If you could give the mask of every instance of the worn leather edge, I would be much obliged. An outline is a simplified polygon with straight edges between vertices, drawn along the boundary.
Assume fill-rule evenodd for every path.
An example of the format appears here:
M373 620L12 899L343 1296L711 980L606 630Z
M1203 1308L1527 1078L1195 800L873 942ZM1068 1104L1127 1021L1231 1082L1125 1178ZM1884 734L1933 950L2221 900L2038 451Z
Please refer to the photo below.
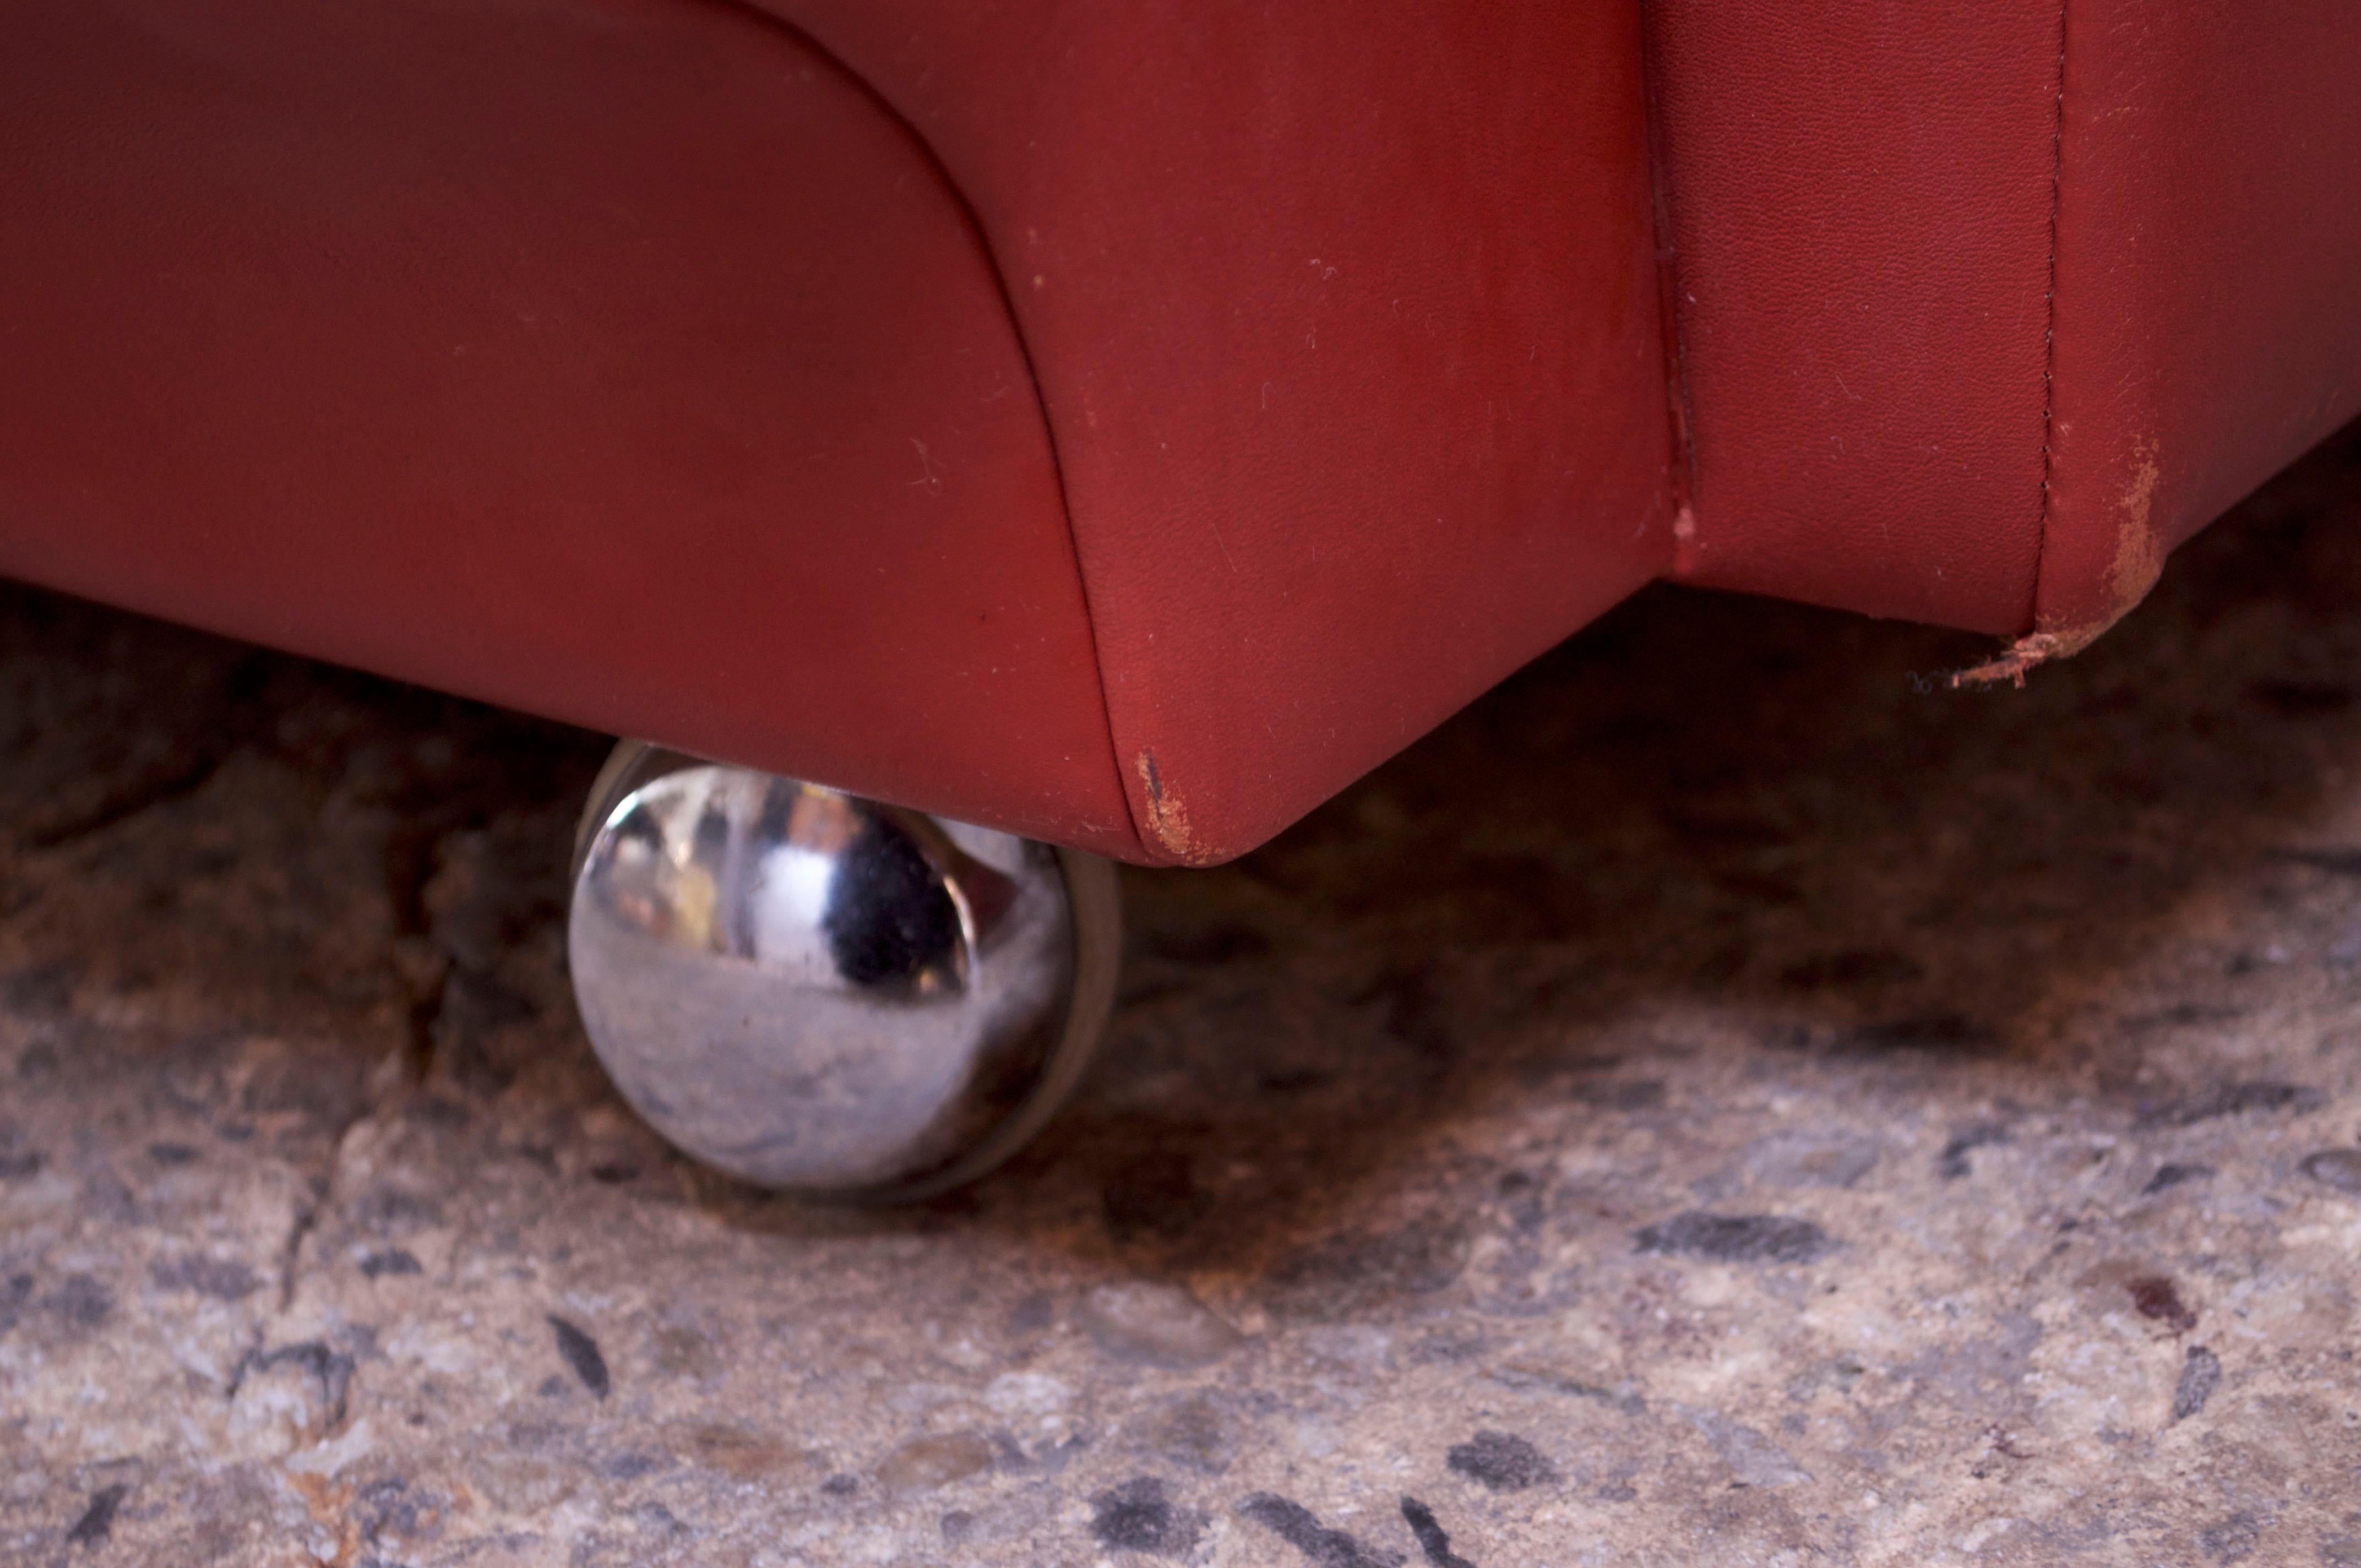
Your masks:
M1093 676L1106 745L1104 756L1119 793L1132 807L1133 841L1119 845L1093 843L1092 850L1141 864L1154 861L1150 824L1142 820L1120 763L1107 688L1105 651L1075 528L1056 422L1050 413L1032 346L1011 295L1009 274L968 192L960 184L950 165L907 110L820 38L754 0L717 0L720 4L789 36L834 68L905 132L929 165L955 206L987 267L1024 366L1049 449L1067 541L1093 652Z

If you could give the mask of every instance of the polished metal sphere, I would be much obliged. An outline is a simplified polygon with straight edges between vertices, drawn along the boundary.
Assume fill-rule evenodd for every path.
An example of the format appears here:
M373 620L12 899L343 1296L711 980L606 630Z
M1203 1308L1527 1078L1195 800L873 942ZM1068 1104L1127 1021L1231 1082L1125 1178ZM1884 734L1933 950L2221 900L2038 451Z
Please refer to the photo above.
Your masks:
M595 784L577 845L568 950L576 995L590 1041L626 1100L667 1139L703 1162L762 1186L846 1198L915 1198L974 1178L1006 1157L1041 1127L1079 1078L1111 1009L1120 934L1114 868L1086 855L860 799L826 788L625 741Z

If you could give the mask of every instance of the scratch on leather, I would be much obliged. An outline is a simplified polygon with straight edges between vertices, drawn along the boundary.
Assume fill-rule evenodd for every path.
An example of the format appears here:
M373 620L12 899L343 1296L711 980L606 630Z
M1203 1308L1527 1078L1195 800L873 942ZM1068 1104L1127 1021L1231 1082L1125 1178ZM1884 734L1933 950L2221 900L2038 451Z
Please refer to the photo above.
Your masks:
M2159 471L2154 441L2142 440L2134 444L2134 468L2117 503L2115 552L2103 580L2105 609L2097 619L2079 625L2058 625L2041 628L2014 643L1998 657L1951 675L1949 683L1953 688L2008 681L2022 688L2027 672L2040 664L2080 652L2116 623L2146 597L2159 577L2164 558L2151 520Z
M1142 750L1136 758L1136 768L1147 798L1149 832L1165 851L1182 862L1197 862L1209 859L1193 836L1185 806L1178 795L1168 791L1152 750Z

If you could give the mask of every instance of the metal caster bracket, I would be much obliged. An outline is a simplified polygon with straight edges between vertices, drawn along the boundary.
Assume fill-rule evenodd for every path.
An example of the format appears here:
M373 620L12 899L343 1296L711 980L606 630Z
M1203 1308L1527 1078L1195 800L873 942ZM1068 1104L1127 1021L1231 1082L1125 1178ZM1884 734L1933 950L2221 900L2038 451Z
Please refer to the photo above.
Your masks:
M622 741L595 782L576 841L567 943L575 993L591 1043L625 1099L664 1137L703 1163L762 1186L843 1200L889 1201L920 1198L980 1177L1035 1136L1079 1081L1111 1013L1121 942L1115 870L1098 858L864 800L827 788Z

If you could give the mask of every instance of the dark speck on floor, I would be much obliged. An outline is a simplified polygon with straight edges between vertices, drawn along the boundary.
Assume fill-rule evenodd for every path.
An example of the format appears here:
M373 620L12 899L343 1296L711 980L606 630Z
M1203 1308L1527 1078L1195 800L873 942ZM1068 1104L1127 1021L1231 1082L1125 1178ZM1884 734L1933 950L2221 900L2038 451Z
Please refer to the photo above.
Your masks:
M554 1332L556 1347L561 1357L584 1387L599 1398L606 1398L610 1388L609 1368L596 1340L588 1332L566 1319L551 1314L547 1320Z
M2306 1177L2341 1192L2361 1194L2361 1150L2337 1148L2317 1151L2306 1156L2299 1163L2299 1168Z
M1981 1121L1959 1130L1947 1141L1938 1157L1937 1173L1947 1181L1967 1178L1972 1169L1969 1156L1973 1150L2007 1143L2010 1132L2004 1124Z
M2174 1390L2171 1417L2176 1422L2201 1412L2222 1379L2222 1365L2215 1353L2204 1346L2191 1346L2188 1350Z
M2300 1113L2316 1110L2325 1103L2325 1096L2315 1088L2269 1080L2226 1083L2209 1091L2145 1110L2137 1119L2137 1126L2185 1127L2216 1118L2252 1113Z
M1477 1568L1468 1560L1452 1552L1450 1537L1439 1522L1433 1509L1418 1499L1405 1495L1400 1500L1400 1508L1431 1568Z
M1265 1529L1298 1551L1312 1568L1400 1568L1406 1558L1401 1552L1372 1549L1347 1532L1324 1527L1317 1517L1301 1504L1273 1493L1257 1493L1239 1505L1239 1515Z
M1727 1215L1691 1211L1644 1227L1634 1234L1639 1251L1719 1262L1802 1264L1814 1262L1832 1250L1833 1243L1817 1223L1800 1219L1768 1215Z
M1194 1548L1202 1530L1201 1517L1177 1508L1168 1497L1162 1480L1150 1476L1136 1477L1092 1498L1093 1536L1103 1547L1176 1557L1184 1556Z
M2184 1304L2173 1280L2158 1274L2132 1278L2127 1287L2135 1308L2142 1316L2163 1322L2178 1332L2194 1327L2197 1321L2196 1313Z
M2158 1167L2141 1190L2143 1196L2154 1195L2183 1184L2209 1179L2217 1174L2214 1168L2202 1163L2166 1162Z
M1479 1431L1467 1442L1451 1446L1446 1455L1449 1469L1495 1491L1516 1491L1559 1480L1559 1472L1542 1453L1523 1438L1498 1431Z
M357 1266L363 1276L372 1279L392 1276L418 1275L423 1272L423 1266L414 1255L401 1248L386 1248L369 1252L362 1256Z
M69 1545L95 1547L108 1541L118 1509L129 1491L125 1484L115 1484L103 1487L91 1495L82 1512L65 1535Z
M150 1269L151 1281L160 1289L189 1291L224 1300L238 1300L258 1289L260 1282L251 1267L242 1261L191 1255L157 1263Z

